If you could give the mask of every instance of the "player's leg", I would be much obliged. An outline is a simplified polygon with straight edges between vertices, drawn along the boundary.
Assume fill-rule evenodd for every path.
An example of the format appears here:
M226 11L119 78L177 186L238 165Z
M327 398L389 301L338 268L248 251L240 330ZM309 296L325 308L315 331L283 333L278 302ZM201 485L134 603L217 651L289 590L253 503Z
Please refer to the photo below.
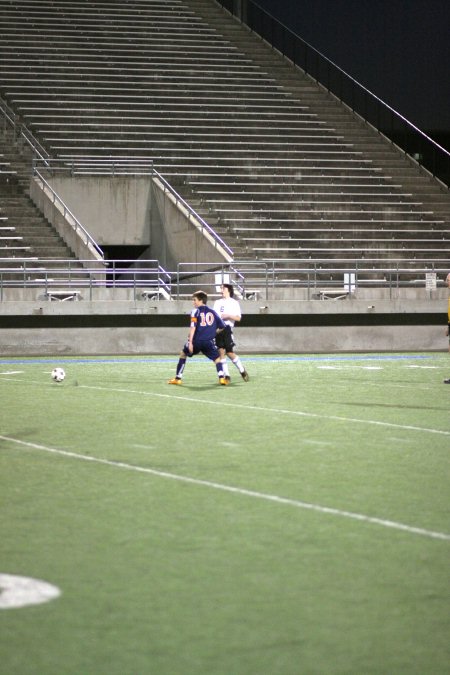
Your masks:
M227 362L226 353L226 342L225 337L227 332L227 328L217 333L215 340L221 359L223 375L229 382L230 379Z
M231 380L229 373L225 348L219 348L219 350L221 362L223 374L223 377L229 381Z
M176 376L167 382L170 384L177 385L182 385L182 378L184 370L186 363L187 356L191 356L188 349L186 344L180 353L178 362L176 370Z
M228 378L224 375L222 359L219 357L213 361L215 363L220 385L228 385L230 380L229 375Z
M244 381L248 381L249 380L249 376L243 365L241 360L239 356L232 351L228 351L227 355L235 366L239 371Z
M214 362L219 380L219 384L223 385L227 385L228 381L225 379L223 369L222 362L219 350L216 345L215 341L211 340L210 342L206 342L201 344L200 350L206 357Z

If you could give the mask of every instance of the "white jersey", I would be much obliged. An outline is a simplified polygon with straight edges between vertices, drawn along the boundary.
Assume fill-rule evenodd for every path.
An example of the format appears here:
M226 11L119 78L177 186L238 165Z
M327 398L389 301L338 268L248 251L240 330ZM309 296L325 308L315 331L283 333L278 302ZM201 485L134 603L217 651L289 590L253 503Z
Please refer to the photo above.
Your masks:
M216 312L222 318L222 314L228 315L237 316L241 317L241 311L240 306L238 301L233 298L219 298L214 304L213 308ZM234 327L235 322L230 319L223 319L224 323L229 326Z

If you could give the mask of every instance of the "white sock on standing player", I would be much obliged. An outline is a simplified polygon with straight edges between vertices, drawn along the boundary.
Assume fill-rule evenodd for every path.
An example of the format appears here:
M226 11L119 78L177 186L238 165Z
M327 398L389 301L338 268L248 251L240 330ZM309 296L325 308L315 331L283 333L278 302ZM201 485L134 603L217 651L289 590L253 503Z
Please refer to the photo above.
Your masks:
M225 358L221 360L222 367L224 376L227 377L229 377L229 372L226 357Z

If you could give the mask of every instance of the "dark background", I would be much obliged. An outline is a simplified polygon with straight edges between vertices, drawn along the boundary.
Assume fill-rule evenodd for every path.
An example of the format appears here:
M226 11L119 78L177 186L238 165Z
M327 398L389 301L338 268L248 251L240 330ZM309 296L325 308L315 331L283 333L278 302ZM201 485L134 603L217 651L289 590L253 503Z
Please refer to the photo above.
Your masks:
M450 0L254 0L264 9L424 132L450 150Z

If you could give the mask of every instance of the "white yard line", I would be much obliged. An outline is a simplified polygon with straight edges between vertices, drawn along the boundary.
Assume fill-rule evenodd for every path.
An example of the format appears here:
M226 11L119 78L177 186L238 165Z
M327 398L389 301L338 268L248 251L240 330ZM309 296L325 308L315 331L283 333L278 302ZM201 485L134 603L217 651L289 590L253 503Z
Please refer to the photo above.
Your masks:
M361 514L296 500L227 485L166 472L101 458L90 456L20 440L9 436L0 435L0 440L25 447L75 459L146 474L218 490L241 496L249 497L270 502L318 512L324 514L342 517L397 530L412 534L446 541L450 541L450 534L425 529L411 526L402 523Z
M344 422L372 425L384 427L450 436L450 431L436 429L411 425L405 425L375 420L355 418L302 411L278 408L254 406L246 404L242 404L220 400L201 399L179 395L162 394L137 390L99 387L101 386L80 385L81 388L121 393L137 394L140 396L147 396L177 400L198 404L198 403L214 405L222 407L229 407L247 410L252 412L271 413L303 417L307 417Z

